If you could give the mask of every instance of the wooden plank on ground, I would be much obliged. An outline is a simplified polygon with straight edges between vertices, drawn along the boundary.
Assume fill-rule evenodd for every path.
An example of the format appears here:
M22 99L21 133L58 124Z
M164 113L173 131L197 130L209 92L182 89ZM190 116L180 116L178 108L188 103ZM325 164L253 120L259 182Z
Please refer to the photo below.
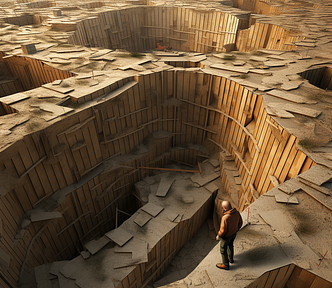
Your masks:
M5 104L10 105L29 98L31 97L23 93L17 93L9 96L1 97L0 101Z
M106 233L105 236L107 237L117 244L117 245L122 246L132 238L133 236L125 230L120 227Z
M317 185L306 180L299 178L299 181L307 186L309 186L314 189L328 196L332 196L332 191L329 189L322 186Z
M332 178L332 170L324 166L317 164L315 165L307 171L299 175L299 179L300 178L315 184L319 186L326 182Z
M159 184L158 189L156 193L156 196L163 197L165 197L167 194L170 188L175 180L175 179L172 175L172 173L168 173L165 175L163 175Z
M145 211L146 212L152 216L155 217L161 212L164 208L158 205L156 205L152 203L148 202L150 203L148 203L142 207L141 206L141 210Z
M280 203L293 204L297 204L299 203L297 197L293 196L284 195L286 194L280 192L280 193L275 194L275 196L276 202Z
M59 85L53 85L52 83L48 83L41 86L48 89L49 89L53 91L60 92L58 93L66 94L75 90L74 88L70 87L63 87Z
M145 212L143 211L138 211L137 214L138 214L134 220L134 224L135 223L141 227L143 227L151 218L152 220L152 216L151 216Z
M275 97L283 99L288 101L297 103L302 104L314 104L318 102L316 101L314 101L302 96L298 95L297 95L283 91L281 91L274 89L274 90L267 92L267 94Z
M219 70L224 70L232 72L241 73L245 74L249 72L249 69L248 69L241 67L237 66L233 67L235 66L231 66L220 64L214 64L209 66L211 67L209 68L221 69Z
M110 242L110 239L104 236L97 240L93 240L85 244L85 248L93 255L95 254L107 244Z
M200 185L201 186L203 186L208 183L214 180L219 177L220 177L220 173L216 172L211 174L210 174L203 177L200 175L195 175L191 177L191 180L196 183Z

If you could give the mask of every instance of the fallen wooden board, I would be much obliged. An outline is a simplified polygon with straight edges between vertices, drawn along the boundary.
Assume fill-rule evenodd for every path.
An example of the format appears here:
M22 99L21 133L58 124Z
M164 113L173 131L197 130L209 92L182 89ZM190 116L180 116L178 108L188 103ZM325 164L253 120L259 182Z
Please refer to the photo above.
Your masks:
M272 74L272 72L269 72L262 69L250 69L249 72L251 73L267 76L271 76Z
M53 91L60 92L58 93L66 94L75 90L74 88L69 87L65 87L59 86L62 84L58 85L54 85L51 83L46 83L48 84L43 84L42 87L49 89Z
M284 110L281 107L277 106L271 104L273 103L266 105L265 104L265 109L267 113L268 114L272 116L276 116L280 118L292 118L296 117L292 114Z
M265 92L266 91L272 90L274 88L267 87L256 83L252 83L252 82L240 79L237 79L236 82L244 86L252 88L257 89L260 91L261 91Z
M332 178L332 170L321 165L317 164L305 172L299 175L298 177L307 181L315 184L319 186L326 182Z
M209 161L213 167L217 167L221 165L220 164L218 160L216 159L210 159Z
M0 98L0 102L5 103L3 104L10 105L26 99L30 98L31 97L23 93L17 93L8 96L2 97Z
M295 42L295 45L304 47L308 47L312 48L316 47L316 44L314 43L300 42Z
M39 213L34 213L30 215L30 218L31 222L35 222L60 218L62 217L62 214L59 212L37 212Z
M332 211L332 198L330 195L328 196L324 194L323 194L315 189L305 185L304 184L301 188L302 190L313 198L327 208Z
M322 186L317 185L306 180L299 178L299 181L307 186L308 186L328 196L332 196L332 191L329 189Z
M268 67L282 67L286 65L286 63L282 61L268 61L264 62L264 65Z
M120 227L106 233L105 236L107 237L117 244L117 245L122 246L132 238L133 236L125 230Z
M249 60L259 62L265 62L270 60L266 57L255 56L251 56L249 59Z
M192 178L191 180L196 183L200 185L201 186L203 186L208 183L214 180L219 177L220 177L220 173L216 172L211 174L210 174L203 177L200 175L194 175L196 176L195 178L191 177Z
M281 61L288 60L286 58L276 55L268 55L267 58L277 60L283 60Z
M276 202L280 203L293 204L297 204L299 203L297 197L293 196L288 196L281 192L282 193L277 193L275 196Z
M280 184L279 183L278 189L288 194L292 194L299 190L301 187L296 179L292 179Z
M318 111L310 108L304 107L298 105L292 104L288 104L288 103L283 105L285 110L289 111L289 112L298 114L314 118L318 117L321 113L321 111Z
M209 68L221 69L219 70L224 70L232 72L242 73L245 74L249 72L249 69L244 68L240 67L229 66L222 64L214 64L209 66L211 67Z
M305 97L293 94L286 92L281 91L274 89L274 90L266 92L269 95L286 100L292 102L302 104L302 103L307 104L313 104L317 103L317 101L313 101L308 99Z
M300 87L300 85L304 82L302 81L288 81L290 82L286 82L282 84L281 89L288 91L296 89ZM315 103L318 103L314 101L312 101Z
M142 210L154 217L156 217L164 208L160 206L153 204L149 202L150 203L148 203L142 207L141 206L141 210Z
M170 175L172 175L171 173L167 173L167 175L163 175L159 184L156 194L156 196L161 197L165 197L167 194L170 188L175 180L175 178Z
M136 218L134 219L134 223L135 223L141 227L143 227L151 218L152 220L152 216L151 216L143 211L138 211L137 214Z
M172 222L177 218L178 214L178 213L173 212L168 209L166 210L164 210L164 216L167 218Z
M208 184L203 187L205 188L210 192L212 193L218 190L220 188L213 182L212 182Z
M256 51L267 54L276 55L280 55L286 52L284 51L279 51L264 49L260 49Z
M207 59L208 58L204 55L200 55L198 56L194 56L188 57L188 60L191 62L197 63L203 61Z
M131 240L127 242L124 246L121 247L117 246L114 247L114 252L119 253L135 253L138 248L141 249L145 249L147 252L147 248L148 244L144 241L138 238L132 238Z
M104 236L97 240L92 240L86 244L84 245L87 250L93 255L97 253L100 250L106 245L110 242L110 239Z

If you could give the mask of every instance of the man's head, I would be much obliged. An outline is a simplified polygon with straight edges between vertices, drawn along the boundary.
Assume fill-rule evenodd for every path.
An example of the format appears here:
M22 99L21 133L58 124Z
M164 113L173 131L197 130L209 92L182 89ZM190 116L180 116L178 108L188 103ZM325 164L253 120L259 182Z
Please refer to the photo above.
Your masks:
M223 213L224 213L232 209L232 207L229 201L223 201L222 203Z

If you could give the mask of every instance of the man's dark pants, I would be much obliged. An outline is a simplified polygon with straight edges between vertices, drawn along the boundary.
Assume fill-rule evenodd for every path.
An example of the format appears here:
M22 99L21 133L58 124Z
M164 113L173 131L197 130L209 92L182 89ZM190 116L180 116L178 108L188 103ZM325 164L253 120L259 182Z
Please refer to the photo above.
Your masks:
M222 237L220 241L220 251L222 258L222 262L225 266L229 267L229 259L233 260L234 252L234 246L233 244L236 237L236 233L228 237Z

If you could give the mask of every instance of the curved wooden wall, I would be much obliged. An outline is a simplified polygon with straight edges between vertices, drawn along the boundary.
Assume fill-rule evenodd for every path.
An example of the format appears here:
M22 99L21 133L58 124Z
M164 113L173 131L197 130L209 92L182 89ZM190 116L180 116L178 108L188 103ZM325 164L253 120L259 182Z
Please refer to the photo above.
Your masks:
M171 47L178 50L201 52L205 53L214 51L223 52L231 48L225 48L224 46L234 47L239 18L230 14L218 11L211 11L199 10L188 8L148 6L150 7L136 7L99 13L97 17L91 17L78 23L75 33L67 40L71 44L96 47L103 47L113 49L125 49L129 51L143 51L156 48L158 42L162 46Z
M10 256L9 268L0 274L14 287L23 269L62 259L69 259L82 250L85 243L115 227L115 207L132 214L140 205L133 194L133 184L148 175L148 171L135 168L141 166L159 167L168 164L168 157L194 165L206 154L193 148L185 143L203 144L211 149L226 149L232 154L242 180L242 188L239 195L239 206L241 210L254 199L251 186L261 195L272 188L269 175L274 175L280 183L306 170L315 163L295 147L296 138L284 130L266 114L261 96L254 93L232 80L205 73L198 69L177 68L121 80L99 91L92 99L127 86L117 97L106 100L62 119L42 130L31 133L28 124L25 137L0 151L0 165L1 175L7 175L4 183L11 183L1 187L0 218L3 228L1 232L1 249ZM52 194L70 192L55 210L62 214L61 218L32 223L25 228L22 227L22 219L27 218L27 212L48 201ZM129 154L140 144L149 145L149 153L134 156L128 161L123 162L124 167L106 168L101 173L99 165L106 165L109 157ZM169 131L169 137L151 140L151 133L159 130ZM188 148L170 152L169 148L178 146Z
M57 69L50 66L40 60L28 57L18 56L14 56L6 58L0 58L0 61L3 61L7 66L12 75L16 77L20 80L23 90L28 90L39 87L44 84L52 82L56 80L65 79L71 77L75 75L74 73L63 70Z

